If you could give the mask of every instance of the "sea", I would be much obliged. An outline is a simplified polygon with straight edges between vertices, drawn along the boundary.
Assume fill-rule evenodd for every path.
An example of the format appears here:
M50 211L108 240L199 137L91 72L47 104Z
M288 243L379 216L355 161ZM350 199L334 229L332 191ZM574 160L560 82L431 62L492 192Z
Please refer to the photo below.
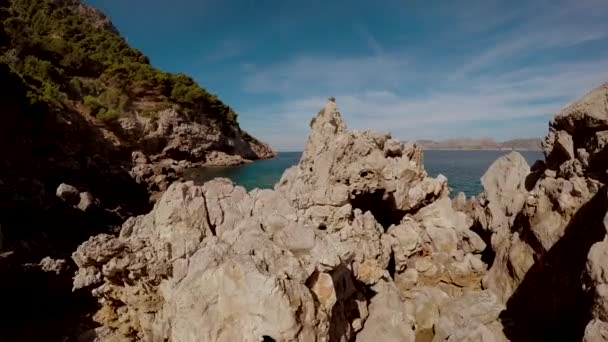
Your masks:
M441 174L447 177L452 197L462 191L469 197L481 193L481 186L480 179L492 163L501 156L510 153L510 151L460 150L425 150L424 155L424 164L428 174L434 177ZM227 167L206 167L187 170L185 178L200 184L217 177L226 177L249 190L256 188L265 188L272 189L286 169L298 163L302 152L280 152L276 158L257 161L239 166ZM542 152L536 151L520 151L531 166L537 160L544 159Z

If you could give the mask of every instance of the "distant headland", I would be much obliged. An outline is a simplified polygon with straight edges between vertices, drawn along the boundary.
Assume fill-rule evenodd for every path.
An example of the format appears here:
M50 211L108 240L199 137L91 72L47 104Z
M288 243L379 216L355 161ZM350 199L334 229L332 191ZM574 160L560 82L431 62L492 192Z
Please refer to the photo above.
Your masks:
M541 139L539 138L514 139L502 142L499 142L492 138L456 138L439 141L429 140L419 140L415 141L425 150L520 150L541 151Z

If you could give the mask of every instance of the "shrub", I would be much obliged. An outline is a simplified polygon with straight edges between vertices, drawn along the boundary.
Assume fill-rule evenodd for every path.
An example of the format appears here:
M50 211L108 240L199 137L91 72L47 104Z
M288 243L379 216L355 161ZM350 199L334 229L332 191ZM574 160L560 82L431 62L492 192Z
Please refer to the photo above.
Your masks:
M86 107L89 111L92 116L96 116L100 111L103 107L105 109L99 100L92 96L88 95L83 97L83 102Z
M20 70L22 74L39 80L45 82L53 83L60 80L63 73L63 70L57 68L47 61L39 59L33 56L26 56L23 61L22 66Z
M123 93L120 89L114 88L108 88L105 92L101 94L100 99L103 104L108 108L111 108L115 110L120 114L124 113L126 109L129 99L127 95Z
M135 97L146 96L159 103L153 110L158 112L160 107L177 106L189 117L199 117L203 115L217 120L226 127L237 126L237 115L234 110L199 85L191 78L183 74L168 74L152 67L148 58L136 49L130 47L125 40L112 30L100 27L89 16L80 14L70 1L38 0L0 0L0 61L6 62L23 79L31 93L28 97L37 101L60 102L67 100L66 93L70 94L72 100L81 100L91 113L110 121L124 114ZM165 106L164 101L170 102Z
M99 120L105 123L112 123L116 121L120 116L118 112L112 109L108 109L102 108L96 116Z
M70 80L68 84L68 91L71 96L78 98L82 98L83 96L83 84L81 80L77 77L70 79Z

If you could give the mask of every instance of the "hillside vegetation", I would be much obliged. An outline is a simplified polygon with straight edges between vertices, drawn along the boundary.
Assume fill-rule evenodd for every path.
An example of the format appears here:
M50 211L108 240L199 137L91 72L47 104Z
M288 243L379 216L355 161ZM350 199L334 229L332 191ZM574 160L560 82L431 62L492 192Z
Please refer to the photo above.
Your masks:
M130 113L138 113L145 116L154 116L161 110L170 106L177 106L184 115L204 112L208 117L230 125L237 125L237 115L233 110L186 75L165 73L151 66L148 58L135 48L131 48L102 13L77 1L63 0L0 0L0 19L4 23L0 28L0 62L9 65L12 71L21 77L28 88L27 96L30 105L41 104L57 106L75 105L82 111L106 123L111 122Z

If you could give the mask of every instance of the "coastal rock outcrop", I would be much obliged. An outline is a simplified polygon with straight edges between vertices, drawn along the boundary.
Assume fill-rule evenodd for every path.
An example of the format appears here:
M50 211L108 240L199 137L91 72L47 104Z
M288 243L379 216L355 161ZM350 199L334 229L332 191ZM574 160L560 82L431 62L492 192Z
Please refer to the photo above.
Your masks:
M129 146L133 150L139 151L148 157L151 162L161 161L167 159L182 160L197 164L220 165L237 165L252 160L272 157L276 155L268 145L253 138L236 126L229 126L217 119L209 116L202 112L197 115L186 115L178 110L178 106L159 111L155 119L137 114L119 119L120 131L119 135L122 144Z
M603 340L606 316L602 314L602 304L605 299L601 268L606 232L603 221L607 209L606 182L606 150L602 137L608 126L608 85L603 85L562 110L552 121L543 145L546 161L538 163L530 169L522 156L515 152L501 158L493 164L482 178L483 191L474 204L473 215L481 231L485 231L494 253L492 265L483 282L484 286L494 292L507 307L501 316L509 339L544 339L551 338L579 340L585 335L587 340ZM589 323L592 312L594 320Z
M332 98L311 122L311 133L300 162L286 171L273 189L247 191L226 179L216 179L199 186L191 182L173 182L148 214L127 219L118 235L94 235L72 255L79 269L74 279L74 288L90 290L101 306L95 317L102 326L87 335L97 340L248 341L490 341L569 340L600 341L608 339L608 195L603 131L608 131L608 86L604 85L561 111L551 123L544 145L546 160L529 165L518 152L509 153L492 164L481 180L484 192L468 200L463 194L451 200L445 176L429 177L424 169L422 151L416 144L399 142L387 134L348 130Z
M97 340L108 341L117 338L184 341L349 341L370 341L379 338L395 341L442 340L457 332L461 338L492 338L503 340L497 311L501 304L481 290L481 278L487 267L480 257L487 244L471 229L474 220L452 207L445 177L430 178L424 170L421 149L414 144L398 142L385 134L347 130L334 101L330 100L312 122L310 137L300 163L286 172L274 190L254 190L249 192L225 179L215 179L199 187L190 182L173 182L149 214L127 220L118 236L98 235L81 245L72 257L79 267L73 287L90 289L101 305L95 319L106 327L97 331ZM467 303L475 301L484 298L471 312ZM493 313L480 315L485 307ZM435 335L439 326L443 335Z

